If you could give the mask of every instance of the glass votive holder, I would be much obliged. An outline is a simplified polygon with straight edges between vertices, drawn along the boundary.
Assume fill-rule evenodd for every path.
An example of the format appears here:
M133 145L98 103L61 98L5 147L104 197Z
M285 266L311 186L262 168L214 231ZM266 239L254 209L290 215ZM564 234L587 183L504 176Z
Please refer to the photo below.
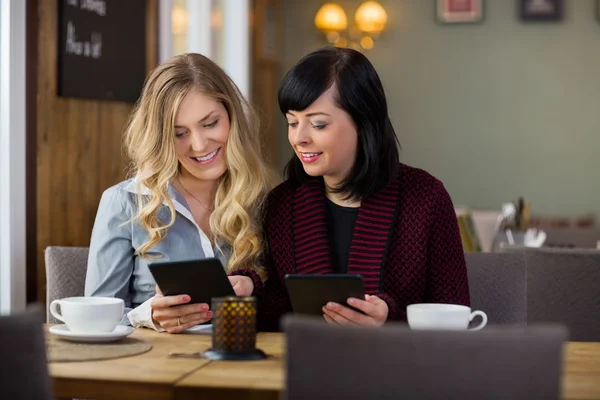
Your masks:
M257 325L257 306L255 297L221 297L223 298L212 298L212 310L213 314L212 323L212 347L204 353L205 357L212 360L255 360L267 358L266 354L256 347Z

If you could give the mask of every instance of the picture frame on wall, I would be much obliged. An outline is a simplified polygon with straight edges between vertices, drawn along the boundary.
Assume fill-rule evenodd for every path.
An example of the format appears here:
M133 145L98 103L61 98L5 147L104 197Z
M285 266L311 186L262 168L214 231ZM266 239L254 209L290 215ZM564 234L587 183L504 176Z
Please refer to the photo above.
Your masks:
M435 0L436 4L436 18L438 22L445 24L470 24L481 23L484 18L484 0Z
M564 0L518 0L521 20L528 22L554 22L561 21L563 18Z

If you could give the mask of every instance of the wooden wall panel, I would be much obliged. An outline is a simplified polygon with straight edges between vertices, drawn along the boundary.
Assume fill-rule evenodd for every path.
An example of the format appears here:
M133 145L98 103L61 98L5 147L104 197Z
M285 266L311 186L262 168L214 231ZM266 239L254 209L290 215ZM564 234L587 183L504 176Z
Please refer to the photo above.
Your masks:
M263 142L267 160L274 169L279 165L279 146L281 133L282 121L277 101L277 91L279 86L281 70L282 28L282 0L253 0L251 22L252 31L251 72L251 89L250 100L259 115L263 129Z
M45 271L43 251L49 245L74 246L88 246L97 208L102 191L124 179L126 164L122 150L122 133L132 107L130 103L61 98L57 96L57 0L38 1L38 54L36 119L37 127L37 165L36 169L37 211L36 225L37 237L37 300L45 303ZM147 25L147 66L149 71L156 66L158 33L157 0L148 0Z
M37 277L37 237L36 233L37 219L37 183L36 179L37 173L37 104L38 82L37 76L38 66L38 0L27 0L26 7L26 113L26 190L27 196L26 203L26 247L27 251L26 260L26 274L27 278L26 293L26 303L36 302L38 295L37 290L38 286Z

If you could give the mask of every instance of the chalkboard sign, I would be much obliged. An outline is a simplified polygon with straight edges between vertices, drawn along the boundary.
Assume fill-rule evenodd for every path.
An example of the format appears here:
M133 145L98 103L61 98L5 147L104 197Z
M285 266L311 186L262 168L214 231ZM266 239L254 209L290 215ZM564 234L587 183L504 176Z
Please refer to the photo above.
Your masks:
M58 5L59 38L58 59L58 96L68 97L135 102L140 95L146 73L146 0L59 0Z

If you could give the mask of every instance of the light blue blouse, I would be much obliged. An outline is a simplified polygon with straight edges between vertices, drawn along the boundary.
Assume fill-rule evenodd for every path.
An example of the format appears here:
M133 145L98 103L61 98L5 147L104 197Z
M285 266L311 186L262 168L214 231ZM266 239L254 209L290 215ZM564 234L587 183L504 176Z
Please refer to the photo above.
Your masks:
M160 257L154 260L141 258L135 255L135 250L148 240L149 236L145 229L137 222L131 222L137 211L137 180L133 178L122 182L108 189L103 193L99 206L91 238L85 289L85 296L117 297L124 300L126 309L125 314L154 296L156 284L148 267L148 263L154 261L175 261L216 257L222 261L223 265L227 265L229 253L226 249L222 252L212 247L209 239L196 223L184 198L174 187L170 186L168 191L176 210L176 221L169 229L164 239L152 248L148 255ZM166 224L170 219L170 213L165 203L156 216ZM140 187L142 196L150 196L150 191L144 187ZM129 322L124 318L124 324Z

